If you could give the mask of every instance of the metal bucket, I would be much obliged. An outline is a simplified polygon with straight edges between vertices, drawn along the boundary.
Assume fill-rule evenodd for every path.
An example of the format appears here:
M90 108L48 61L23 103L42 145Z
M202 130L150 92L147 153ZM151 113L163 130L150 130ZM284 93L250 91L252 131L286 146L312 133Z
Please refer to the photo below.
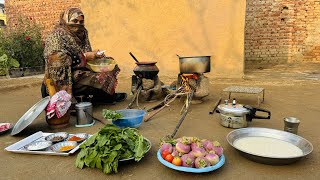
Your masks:
M94 121L92 117L93 116L92 109L92 103L88 102L82 102L75 105L76 113L77 117L76 115L77 120L76 123L76 127L81 127L92 126L94 123Z

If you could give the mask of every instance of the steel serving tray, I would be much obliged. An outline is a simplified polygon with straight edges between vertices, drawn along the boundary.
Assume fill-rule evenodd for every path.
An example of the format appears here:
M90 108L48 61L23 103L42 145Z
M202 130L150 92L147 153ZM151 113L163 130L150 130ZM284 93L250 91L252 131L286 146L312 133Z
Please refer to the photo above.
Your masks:
M86 141L79 143L75 148L68 152L55 152L49 148L46 149L41 151L31 151L27 150L28 145L35 142L40 141L44 141L46 137L55 133L47 133L40 131L38 132L33 134L11 145L5 148L5 150L11 152L15 153L34 154L52 155L63 156L68 156L74 153L78 150L80 145ZM75 134L69 134L69 137L73 136ZM92 136L93 135L88 135L88 138Z
M307 140L302 137L299 136L291 133L279 130L266 128L255 128L251 127L253 128L245 128L237 129L232 131L227 135L227 139L228 143L245 157L253 161L265 164L278 165L284 165L292 163L310 154L313 150L313 145ZM265 137L272 138L280 140L285 141L294 145L302 150L303 154L303 155L299 156L285 157L272 157L255 154L244 151L234 146L234 142L238 139L243 138L245 137Z

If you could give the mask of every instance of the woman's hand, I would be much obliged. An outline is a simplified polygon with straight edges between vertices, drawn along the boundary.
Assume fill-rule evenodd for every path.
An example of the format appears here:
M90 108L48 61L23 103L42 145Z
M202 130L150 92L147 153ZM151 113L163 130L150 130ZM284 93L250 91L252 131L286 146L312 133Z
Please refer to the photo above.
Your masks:
M86 58L88 61L92 61L92 60L101 58L105 57L104 51L97 50L93 50L95 51L89 52L84 53Z
M85 57L87 61L91 61L95 59L95 56L96 52L94 51L90 52L88 52L84 53Z

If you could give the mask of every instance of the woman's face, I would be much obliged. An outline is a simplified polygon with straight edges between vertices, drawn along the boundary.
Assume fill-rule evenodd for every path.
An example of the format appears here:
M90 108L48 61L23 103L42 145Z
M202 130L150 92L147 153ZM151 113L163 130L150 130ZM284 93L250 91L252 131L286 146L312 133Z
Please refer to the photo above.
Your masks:
M84 17L83 16L79 16L76 18L71 20L69 24L75 24L84 25Z

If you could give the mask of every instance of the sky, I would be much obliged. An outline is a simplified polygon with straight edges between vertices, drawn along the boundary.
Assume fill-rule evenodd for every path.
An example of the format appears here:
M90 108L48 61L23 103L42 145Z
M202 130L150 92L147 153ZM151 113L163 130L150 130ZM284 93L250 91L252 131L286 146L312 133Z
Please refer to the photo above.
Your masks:
M4 0L0 0L0 4L4 4Z

